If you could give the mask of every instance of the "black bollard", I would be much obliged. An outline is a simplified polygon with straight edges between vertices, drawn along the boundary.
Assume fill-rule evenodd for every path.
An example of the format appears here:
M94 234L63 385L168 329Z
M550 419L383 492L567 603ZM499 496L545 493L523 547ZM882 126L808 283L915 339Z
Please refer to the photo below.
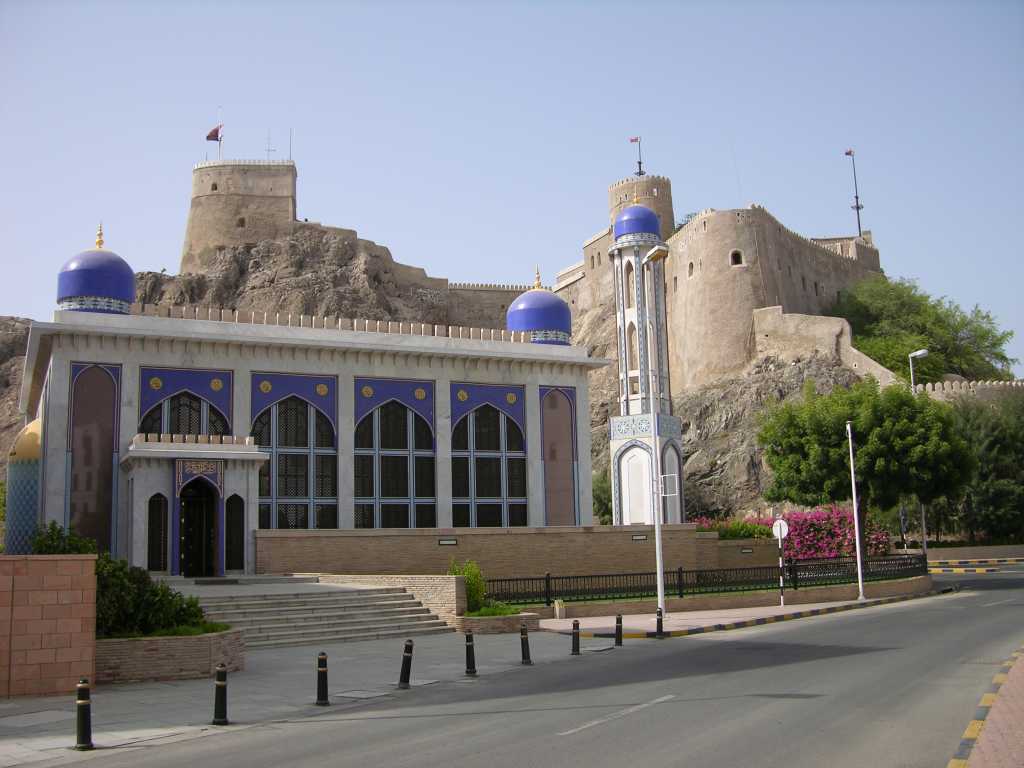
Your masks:
M522 665L532 665L530 652L528 632L526 623L521 623L521 629L520 633L521 637Z
M475 658L474 641L472 632L467 632L465 635L466 648L465 646L466 662L466 667L465 674L468 676L476 676L477 672L475 664Z
M616 615L615 628L615 637L614 646L623 646L623 637L622 614Z
M659 607L656 612L656 638L664 638L663 623L663 610Z
M326 706L330 705L328 690L328 678L327 655L325 652L319 652L317 659L317 695L316 706Z
M578 620L574 620L572 626L572 646L571 655L580 655L580 629Z
M91 722L91 703L90 690L88 678L82 677L76 687L76 704L77 718L76 741L75 749L80 751L93 750Z
M410 685L411 668L413 652L413 642L410 638L405 641L399 684L397 686L401 689L408 689Z
M222 662L216 665L215 678L215 693L214 716L211 724L217 726L228 725L229 723L227 716L227 671L226 667Z

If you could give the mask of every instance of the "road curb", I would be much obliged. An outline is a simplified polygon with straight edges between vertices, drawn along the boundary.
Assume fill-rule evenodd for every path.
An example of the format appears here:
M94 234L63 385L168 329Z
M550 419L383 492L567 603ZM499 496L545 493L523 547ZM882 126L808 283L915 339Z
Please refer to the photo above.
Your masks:
M1013 564L1019 564L1024 563L1024 558L983 558L979 559L945 560L928 560L929 567L936 566L942 567L949 566L977 566L990 565Z
M999 568L965 567L928 567L928 574L970 574L997 573L1001 572Z
M954 756L947 764L946 768L966 768L972 751L980 735L988 715L1012 667L1024 653L1024 645L1022 645L1001 665L1000 672L993 677L988 689L982 696L976 708L974 716L963 733L960 743Z
M905 595L883 598L870 599L861 603L785 613L780 615L742 621L664 632L660 638L681 637L764 625L797 619L849 611L950 593L958 590L958 587L950 587L939 590L932 590L928 592L914 595ZM647 632L624 632L622 636L627 639L658 639L659 635L654 631ZM581 631L580 636L584 638L615 638L613 631ZM570 630L557 630L556 633L565 635L572 634Z

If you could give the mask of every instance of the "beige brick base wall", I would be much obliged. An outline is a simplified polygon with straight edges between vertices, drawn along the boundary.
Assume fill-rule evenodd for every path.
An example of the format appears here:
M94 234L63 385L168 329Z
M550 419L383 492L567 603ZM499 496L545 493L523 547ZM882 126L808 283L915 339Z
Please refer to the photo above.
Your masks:
M739 568L777 565L778 559L778 546L775 539L735 539L717 541L717 555L718 563L717 568Z
M96 645L96 682L100 684L200 678L212 676L217 664L224 663L229 671L244 670L245 650L244 636L241 630L228 630L223 632L194 636L117 639L100 639Z
M55 555L51 556L0 556L0 696L39 695L73 692L80 677L94 678L96 596L95 555Z
M539 614L532 612L507 616L493 617L473 617L459 616L449 623L460 633L472 632L474 634L486 634L519 633L522 624L526 624L528 632L539 631Z
M523 576L572 575L650 571L655 567L654 534L652 526L590 527L375 530L261 530L255 531L257 572L262 573L404 574L446 574L451 559L477 561L487 578ZM698 534L692 524L662 526L665 568L718 568L717 534Z
M464 613L466 606L465 584L462 576L389 575L385 574L368 575L358 574L343 575L337 574L321 574L318 580L322 583L366 584L370 586L401 587L410 593L433 613L450 624L453 617Z

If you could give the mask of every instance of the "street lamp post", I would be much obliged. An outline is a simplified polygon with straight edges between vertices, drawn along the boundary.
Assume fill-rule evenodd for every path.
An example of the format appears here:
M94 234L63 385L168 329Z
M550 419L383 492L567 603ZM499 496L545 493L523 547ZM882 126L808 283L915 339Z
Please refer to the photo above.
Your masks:
M852 433L852 422L847 420L846 425L848 439L853 509L853 516L854 524L858 590L858 601L865 601L863 584L861 544L857 492L855 475L853 442Z
M913 394L915 390L914 367L914 360L925 357L930 353L926 347L913 352L908 355L910 370L911 393ZM922 542L922 550L926 561L928 556L925 512L923 504L919 499L919 504L921 520Z
M658 395L655 388L656 379L655 372L656 360L648 353L649 407L651 434L652 460L651 465L654 495L652 502L652 514L655 536L657 605L662 614L665 614L665 595L661 521L663 503L660 452L658 441ZM667 246L659 245L650 249L642 261L641 266L650 266L649 274L652 290L660 289L653 282L654 273L653 264L666 258L669 252Z

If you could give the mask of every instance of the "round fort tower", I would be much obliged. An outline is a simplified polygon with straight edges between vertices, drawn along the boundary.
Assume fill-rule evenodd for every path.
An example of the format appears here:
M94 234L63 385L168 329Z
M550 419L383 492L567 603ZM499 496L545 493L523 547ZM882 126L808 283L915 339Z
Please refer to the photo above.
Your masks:
M229 247L251 245L265 239L276 239L290 235L296 216L296 165L290 160L216 160L198 163L193 170L191 202L181 260L180 272L203 272L219 250Z
M668 239L673 232L675 223L672 200L671 182L667 177L647 174L641 176L632 176L618 181L609 186L609 221L614 222L617 216L629 205L641 205L653 210L658 217L661 231L660 235L663 241Z

